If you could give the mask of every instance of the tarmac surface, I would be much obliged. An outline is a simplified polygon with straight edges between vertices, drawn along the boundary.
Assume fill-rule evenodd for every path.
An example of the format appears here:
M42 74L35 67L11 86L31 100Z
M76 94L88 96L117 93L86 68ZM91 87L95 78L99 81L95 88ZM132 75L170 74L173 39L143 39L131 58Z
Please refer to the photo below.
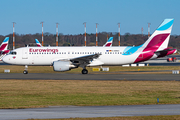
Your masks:
M180 115L180 104L175 104L177 105L172 104L174 105L138 105L118 106L60 106L44 108L40 108L20 109L0 109L0 119L3 120L22 119L37 119L64 118L76 118L103 117L107 117L126 116L141 116L168 115Z
M24 80L127 80L134 81L132 80L151 81L180 81L180 74L85 74L87 75L80 74L60 73L62 74L54 73L31 73L27 74L19 73L0 73L0 79L7 79Z

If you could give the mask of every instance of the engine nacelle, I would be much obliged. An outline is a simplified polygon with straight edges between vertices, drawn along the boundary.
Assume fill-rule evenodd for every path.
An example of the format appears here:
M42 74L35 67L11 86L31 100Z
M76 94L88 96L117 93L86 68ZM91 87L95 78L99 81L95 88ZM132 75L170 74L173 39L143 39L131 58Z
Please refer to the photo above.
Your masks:
M54 61L53 63L53 67L54 71L67 71L73 69L71 68L76 68L76 66L72 65L71 62L67 61Z

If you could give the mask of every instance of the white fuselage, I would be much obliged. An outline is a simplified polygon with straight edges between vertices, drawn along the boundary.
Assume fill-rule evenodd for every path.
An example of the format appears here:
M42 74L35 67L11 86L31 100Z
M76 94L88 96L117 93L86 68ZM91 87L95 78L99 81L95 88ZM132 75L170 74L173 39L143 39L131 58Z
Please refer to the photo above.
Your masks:
M139 49L134 53L129 52L125 53L124 50L128 47L22 47L24 48L19 48L12 51L13 52L16 54L10 54L6 55L3 59L3 61L10 64L21 65L52 65L53 63L53 61L62 60L69 60L80 57L95 54L101 54L98 58L93 60L89 66L104 65L120 65L125 64L134 63L134 62L142 51L143 50Z

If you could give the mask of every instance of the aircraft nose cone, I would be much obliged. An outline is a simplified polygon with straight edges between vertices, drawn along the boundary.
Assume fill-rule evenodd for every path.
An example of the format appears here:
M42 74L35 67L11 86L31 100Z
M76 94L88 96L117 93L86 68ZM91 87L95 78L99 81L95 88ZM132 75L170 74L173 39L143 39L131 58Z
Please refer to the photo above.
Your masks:
M3 62L8 63L8 59L9 60L7 56L4 56L2 59Z

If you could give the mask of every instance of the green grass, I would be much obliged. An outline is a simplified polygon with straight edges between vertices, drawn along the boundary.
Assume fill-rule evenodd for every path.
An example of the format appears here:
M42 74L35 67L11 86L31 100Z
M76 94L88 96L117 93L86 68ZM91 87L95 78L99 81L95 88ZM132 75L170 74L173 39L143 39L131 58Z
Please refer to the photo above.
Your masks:
M109 117L103 118L105 117L99 118L73 118L59 119L42 119L45 120L180 120L180 115L164 115L164 116L162 115L160 116L139 116L125 117ZM34 119L32 120L37 120L38 119ZM31 120L33 119L29 119Z
M54 80L0 80L1 87L0 88L0 108L28 108L52 106L69 105L85 106L112 105L133 105L156 104L180 104L180 83L176 81L155 81L157 82L151 81L75 81L67 80L69 81L61 80L58 81ZM157 103L157 98L159 98L159 103Z

